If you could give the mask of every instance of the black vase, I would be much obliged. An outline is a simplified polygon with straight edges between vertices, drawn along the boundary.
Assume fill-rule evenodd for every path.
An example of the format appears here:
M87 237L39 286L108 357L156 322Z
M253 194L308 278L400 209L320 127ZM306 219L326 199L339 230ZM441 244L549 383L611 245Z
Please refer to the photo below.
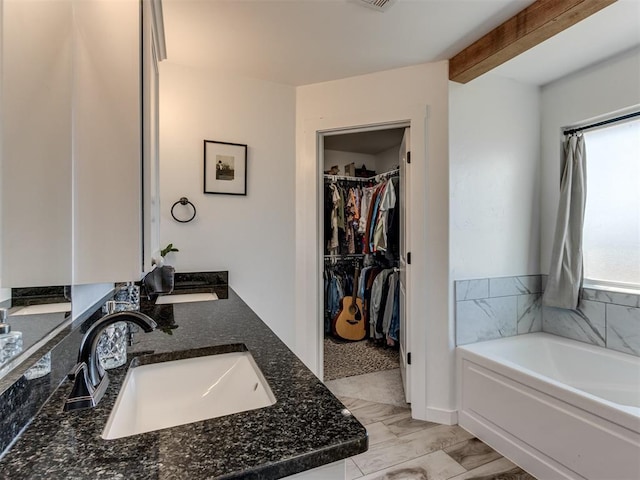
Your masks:
M174 289L175 268L172 266L164 265L160 267L157 267L146 275L143 280L143 285L144 285L148 296L153 299L160 295L164 295L171 294Z

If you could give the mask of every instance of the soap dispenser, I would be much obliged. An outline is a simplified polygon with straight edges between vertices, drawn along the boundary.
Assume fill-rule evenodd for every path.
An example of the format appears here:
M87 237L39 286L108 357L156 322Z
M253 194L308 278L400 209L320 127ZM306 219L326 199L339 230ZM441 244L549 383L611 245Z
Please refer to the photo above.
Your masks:
M20 353L21 353L23 345L22 332L12 331L11 327L7 322L7 315L8 317L7 309L3 308L0 311L0 365L1 365L8 361Z

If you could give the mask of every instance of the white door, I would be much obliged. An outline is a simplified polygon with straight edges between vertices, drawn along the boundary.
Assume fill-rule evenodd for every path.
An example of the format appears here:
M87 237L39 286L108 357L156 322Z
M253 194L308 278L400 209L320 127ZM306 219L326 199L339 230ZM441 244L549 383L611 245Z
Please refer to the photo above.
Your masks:
M410 351L408 350L410 335L408 317L406 297L407 288L407 268L408 262L407 255L409 251L407 218L409 218L407 201L410 197L409 192L409 183L407 180L407 165L409 161L410 140L410 129L406 127L399 152L400 184L399 206L400 222L400 257L399 266L400 270L399 279L400 283L399 287L400 325L400 370L407 403L411 403L410 365L409 362Z

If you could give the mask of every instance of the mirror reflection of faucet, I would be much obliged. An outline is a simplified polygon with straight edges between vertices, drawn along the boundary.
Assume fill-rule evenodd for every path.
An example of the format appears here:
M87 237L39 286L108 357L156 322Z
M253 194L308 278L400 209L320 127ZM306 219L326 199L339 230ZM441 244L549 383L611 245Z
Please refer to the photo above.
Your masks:
M22 333L17 331L12 331L11 327L8 322L8 313L6 308L0 308L0 367L21 352L23 346Z
M98 359L98 346L102 332L111 325L124 321L136 324L146 332L152 332L157 326L154 320L141 312L133 311L124 311L107 314L91 326L82 339L77 364L69 374L69 378L75 382L70 395L64 405L64 411L68 411L95 407L103 396L108 385L108 375Z

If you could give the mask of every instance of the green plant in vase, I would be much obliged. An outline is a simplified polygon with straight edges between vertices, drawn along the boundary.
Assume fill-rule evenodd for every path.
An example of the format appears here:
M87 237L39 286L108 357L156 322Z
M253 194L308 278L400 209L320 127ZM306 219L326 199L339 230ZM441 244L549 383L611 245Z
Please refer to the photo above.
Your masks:
M161 249L159 257L152 257L152 265L159 267L164 266L166 262L166 256L171 252L179 252L179 249L175 248L171 242L165 248Z

